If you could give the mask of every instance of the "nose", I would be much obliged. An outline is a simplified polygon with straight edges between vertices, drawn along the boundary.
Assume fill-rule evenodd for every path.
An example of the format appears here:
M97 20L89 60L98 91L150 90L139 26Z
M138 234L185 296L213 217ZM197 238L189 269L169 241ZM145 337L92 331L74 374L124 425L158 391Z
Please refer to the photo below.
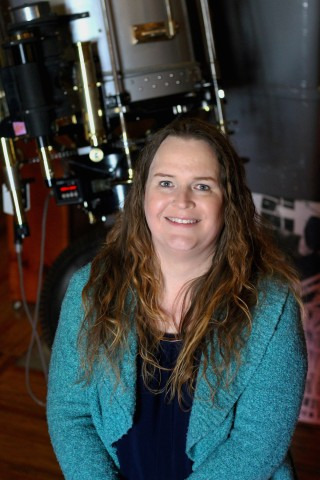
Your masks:
M175 193L174 199L174 203L177 207L185 209L186 208L190 208L194 207L195 203L193 199L192 191L188 188L187 187L183 188L181 186Z

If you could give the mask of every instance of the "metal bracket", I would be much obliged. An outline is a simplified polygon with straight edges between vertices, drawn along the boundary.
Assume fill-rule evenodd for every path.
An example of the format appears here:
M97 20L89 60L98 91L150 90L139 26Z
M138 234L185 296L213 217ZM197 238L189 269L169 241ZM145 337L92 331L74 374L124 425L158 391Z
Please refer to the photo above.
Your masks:
M179 29L179 25L172 17L172 13L171 0L165 0L165 5L167 20L159 22L150 22L142 24L132 25L132 32L133 44L143 43L156 41L163 40L168 40L173 39L176 35Z
M174 31L170 35L168 27L167 22L149 22L149 23L134 25L132 27L133 40L133 44L144 43L162 40L169 40L174 38L179 28L178 22L174 22Z

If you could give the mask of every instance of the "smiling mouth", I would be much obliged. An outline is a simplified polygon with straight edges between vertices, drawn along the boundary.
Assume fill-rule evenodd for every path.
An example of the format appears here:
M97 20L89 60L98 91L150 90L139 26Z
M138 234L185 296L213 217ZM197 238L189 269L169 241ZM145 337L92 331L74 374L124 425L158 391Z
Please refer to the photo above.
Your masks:
M186 219L175 217L167 217L165 218L173 223L184 224L195 224L199 222L199 220L195 219Z

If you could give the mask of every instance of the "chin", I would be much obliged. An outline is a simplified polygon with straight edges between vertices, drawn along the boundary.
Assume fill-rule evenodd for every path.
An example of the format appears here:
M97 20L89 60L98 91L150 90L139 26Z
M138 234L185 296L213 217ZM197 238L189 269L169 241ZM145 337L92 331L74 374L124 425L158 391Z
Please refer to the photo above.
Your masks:
M178 242L172 242L168 243L168 247L174 250L181 251L188 251L192 250L196 248L196 246L194 243L182 241L180 243L180 241Z
M171 254L181 255L185 254L190 256L191 254L193 255L197 255L201 256L202 252L203 251L199 251L193 246L175 246L177 245L169 247Z

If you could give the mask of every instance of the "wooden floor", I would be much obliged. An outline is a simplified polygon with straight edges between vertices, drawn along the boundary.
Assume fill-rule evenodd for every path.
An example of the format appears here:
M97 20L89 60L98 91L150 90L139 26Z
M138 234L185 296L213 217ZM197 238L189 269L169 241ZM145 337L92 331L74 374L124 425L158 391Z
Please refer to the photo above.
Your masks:
M25 381L24 357L29 345L31 333L31 328L22 310L15 310L8 295L6 243L3 230L0 230L0 365L0 480L62 480L63 476L52 450L47 430L45 408L35 403L28 394ZM36 367L30 371L30 381L33 393L44 403L46 398L46 381L41 371Z
M0 480L57 480L63 478L51 447L47 429L44 408L35 403L28 394L25 385L25 374L23 364L23 358L28 347L31 330L25 316L22 311L15 311L8 296L8 288L6 278L6 247L3 234L0 233L0 347ZM299 424L294 435L292 447L292 453L295 462L299 480L320 480L320 427L315 427L305 424ZM31 373L31 382L34 393L44 402L46 395L46 385L43 374L35 368Z

